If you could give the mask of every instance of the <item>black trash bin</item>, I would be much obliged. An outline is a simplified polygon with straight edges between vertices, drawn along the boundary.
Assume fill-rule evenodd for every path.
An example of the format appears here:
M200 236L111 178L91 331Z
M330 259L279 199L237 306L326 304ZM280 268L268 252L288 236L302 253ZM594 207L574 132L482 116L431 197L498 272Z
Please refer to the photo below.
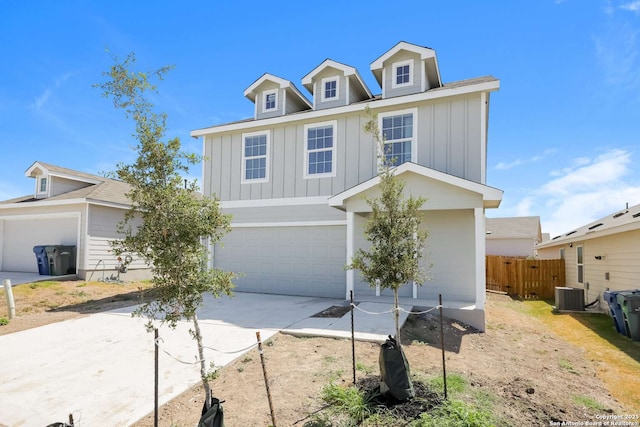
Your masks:
M69 274L75 274L75 246L55 245L57 246L46 246L45 249L48 259L49 271L52 276L59 276Z
M33 251L37 259L38 271L40 275L50 275L49 264L47 254L46 249L45 251L46 246L34 246Z

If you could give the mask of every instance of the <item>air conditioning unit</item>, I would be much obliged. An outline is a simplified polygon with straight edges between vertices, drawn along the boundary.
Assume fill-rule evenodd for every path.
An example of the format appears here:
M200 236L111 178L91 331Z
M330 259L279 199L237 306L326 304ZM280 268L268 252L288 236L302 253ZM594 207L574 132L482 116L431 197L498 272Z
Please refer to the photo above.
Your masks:
M580 311L584 311L584 289L580 288L562 287L555 287L555 302L557 310Z

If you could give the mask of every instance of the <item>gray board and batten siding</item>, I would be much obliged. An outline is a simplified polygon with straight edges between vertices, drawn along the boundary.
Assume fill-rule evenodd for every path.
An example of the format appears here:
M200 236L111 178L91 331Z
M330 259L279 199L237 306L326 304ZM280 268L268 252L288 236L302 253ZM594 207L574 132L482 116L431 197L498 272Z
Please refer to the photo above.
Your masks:
M309 121L307 113L298 113L285 122L262 127L259 119L240 130L215 132L215 127L204 139L204 151L205 159L203 188L205 195L216 195L221 201L252 200L334 195L372 178L377 172L373 138L361 130L368 117L361 110L320 117L315 122ZM412 108L417 112L417 163L448 174L484 184L484 158L482 154L482 103L485 98L479 93L471 93L444 99L420 101L392 108L388 107L376 109L378 113L402 112ZM336 120L334 143L336 147L336 176L304 179L305 137L304 133L305 125L325 122ZM270 136L268 157L269 173L266 182L246 184L242 183L242 133L266 131Z

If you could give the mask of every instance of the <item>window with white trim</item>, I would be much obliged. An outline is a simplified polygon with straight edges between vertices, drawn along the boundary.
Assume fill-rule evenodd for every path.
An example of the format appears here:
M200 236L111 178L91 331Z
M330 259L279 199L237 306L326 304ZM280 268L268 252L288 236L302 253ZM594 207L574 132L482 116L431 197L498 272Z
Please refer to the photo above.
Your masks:
M261 132L242 134L243 141L242 148L242 183L256 183L268 181L268 165L269 143L269 133Z
M321 83L322 87L321 98L322 101L334 100L338 98L339 90L339 82L337 77L328 78L322 79Z
M413 84L413 60L406 60L408 61L397 62L392 64L393 72L392 88L396 87L409 86Z
M396 113L380 114L380 127L384 143L384 151L383 156L385 163L391 166L396 166L408 161L415 161L416 156L415 149L416 119L415 121L416 110L412 110Z
M317 123L310 125L305 125L305 161L304 178L311 178L330 177L336 175L336 140L335 135L337 124L336 120L331 122Z
M39 180L39 188L38 192L41 193L46 193L47 191L47 177L41 177Z
M584 274L583 253L583 246L577 246L576 249L577 274L577 283L582 284L584 283Z
M277 108L277 90L270 90L272 91L267 91L263 92L263 112L275 111Z

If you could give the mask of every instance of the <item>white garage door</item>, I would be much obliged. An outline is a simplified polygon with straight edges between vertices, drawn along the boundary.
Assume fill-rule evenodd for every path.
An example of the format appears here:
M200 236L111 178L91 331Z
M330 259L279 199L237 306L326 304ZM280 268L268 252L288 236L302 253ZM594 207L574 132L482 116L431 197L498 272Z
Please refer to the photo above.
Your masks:
M41 219L19 220L4 220L2 246L3 244L2 259L2 270L7 271L32 272L38 273L38 267L33 247L39 245L77 245L77 235L78 231L77 218L43 218Z
M318 226L316 227L274 227L236 228L223 239L224 247L215 247L215 267L244 274L236 281L236 291L326 297L345 298L346 274L344 268L346 257L346 226Z

